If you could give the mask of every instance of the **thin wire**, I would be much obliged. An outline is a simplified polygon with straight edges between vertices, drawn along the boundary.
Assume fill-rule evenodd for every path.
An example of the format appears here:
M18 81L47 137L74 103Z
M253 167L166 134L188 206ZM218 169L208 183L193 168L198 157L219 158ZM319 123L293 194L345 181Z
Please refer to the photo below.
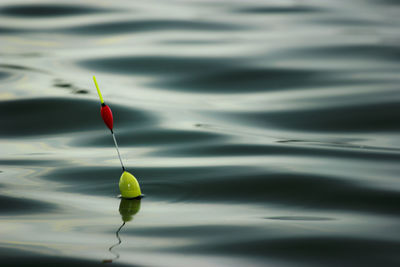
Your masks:
M113 138L115 145L115 146L117 150L118 155L123 171L125 171L125 168L122 161L119 150L117 142L113 131L112 133Z

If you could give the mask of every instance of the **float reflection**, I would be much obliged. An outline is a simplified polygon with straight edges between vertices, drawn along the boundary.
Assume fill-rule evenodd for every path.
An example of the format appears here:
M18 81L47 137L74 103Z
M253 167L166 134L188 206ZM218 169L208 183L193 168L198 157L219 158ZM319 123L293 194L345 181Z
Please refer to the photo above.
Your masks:
M122 198L120 202L119 208L119 212L121 216L122 221L122 225L120 225L115 234L118 241L118 242L109 247L108 251L114 255L114 257L112 258L103 260L103 263L112 263L112 262L117 260L120 256L118 252L114 251L114 249L122 243L122 241L119 234L121 230L125 225L125 224L133 219L133 216L139 212L141 204L141 199L126 199Z

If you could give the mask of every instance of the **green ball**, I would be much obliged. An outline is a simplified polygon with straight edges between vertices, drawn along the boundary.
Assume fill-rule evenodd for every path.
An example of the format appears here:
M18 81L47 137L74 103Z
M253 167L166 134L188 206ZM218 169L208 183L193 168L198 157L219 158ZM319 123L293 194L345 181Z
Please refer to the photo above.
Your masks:
M139 184L135 177L133 175L126 171L124 171L120 177L119 186L120 191L123 198L136 198L141 196L141 192Z

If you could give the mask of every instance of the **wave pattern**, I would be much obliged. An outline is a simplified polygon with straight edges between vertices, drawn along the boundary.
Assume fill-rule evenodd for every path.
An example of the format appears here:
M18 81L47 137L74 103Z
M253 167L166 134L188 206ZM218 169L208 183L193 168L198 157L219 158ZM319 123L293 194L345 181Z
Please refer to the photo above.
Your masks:
M20 4L18 5L7 5L1 8L0 9L0 14L7 16L15 17L32 18L55 17L69 16L76 15L84 15L92 13L97 13L103 10L102 9L86 6L69 5L61 4L54 5L50 4Z
M118 0L111 3L101 2L59 1L53 4L22 1L16 4L9 1L0 4L1 34L0 75L0 252L6 265L20 266L73 264L91 266L101 262L114 262L122 266L244 266L398 266L400 185L397 177L400 172L399 111L400 59L398 5L397 1L303 1L293 4L274 1L232 1L221 3L202 1L137 2ZM115 131L127 169L137 177L146 196L140 201L121 201L118 197L118 181L121 171L111 136L99 116L100 104L90 77L95 74L114 115ZM118 238L118 246L111 246L114 237Z

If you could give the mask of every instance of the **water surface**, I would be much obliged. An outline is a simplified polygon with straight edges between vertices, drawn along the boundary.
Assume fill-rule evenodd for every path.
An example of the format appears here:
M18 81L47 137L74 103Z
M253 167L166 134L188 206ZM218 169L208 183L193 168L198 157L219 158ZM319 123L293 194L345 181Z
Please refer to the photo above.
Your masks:
M397 1L356 0L348 1L149 1L141 2L123 1L7 1L0 3L0 253L4 266L95 266L112 263L118 266L398 266L400 262L400 189L399 94L400 46L400 6ZM106 102L113 109L115 130L125 165L138 179L146 197L139 201L119 200L118 179L122 172L112 139L99 114L100 105L92 79L96 75Z

